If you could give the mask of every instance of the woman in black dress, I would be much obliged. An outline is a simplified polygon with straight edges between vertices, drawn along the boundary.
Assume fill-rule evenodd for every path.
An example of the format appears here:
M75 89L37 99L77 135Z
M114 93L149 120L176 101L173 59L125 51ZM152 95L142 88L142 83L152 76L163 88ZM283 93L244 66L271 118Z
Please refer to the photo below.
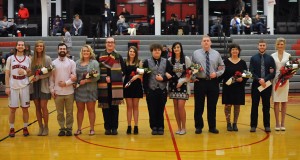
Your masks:
M136 70L139 68L139 64L140 62L138 58L138 51L136 47L132 46L130 46L128 52L125 67L125 71L124 76L125 74L124 85L124 97L126 101L127 107L127 121L128 123L127 134L131 134L131 130L132 130L131 126L132 114L133 112L134 122L135 123L134 130L134 134L138 134L138 120L139 112L138 108L139 104L139 99L143 97L142 83L141 82L142 75L138 75Z
M244 70L247 70L247 66L245 61L239 58L241 50L240 46L237 44L231 44L233 45L229 46L230 57L224 61L225 67L225 71L223 75L222 74L223 82L223 89L222 100L222 104L226 104L224 110L226 118L227 124L227 130L230 131L238 131L237 124L237 122L240 110L240 105L244 105L245 103L245 86L247 79L248 78L244 78L240 77L236 79L234 83L230 84L231 85L226 84L227 81L236 74L236 71L238 71L242 74ZM232 104L234 107L234 120L232 126L231 123L230 118L231 112L231 108Z

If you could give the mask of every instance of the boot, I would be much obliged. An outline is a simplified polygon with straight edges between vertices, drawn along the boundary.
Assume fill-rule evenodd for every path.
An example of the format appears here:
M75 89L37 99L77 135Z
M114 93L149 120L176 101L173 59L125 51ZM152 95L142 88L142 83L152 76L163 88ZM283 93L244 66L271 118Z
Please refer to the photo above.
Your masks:
M233 131L238 131L237 124L235 123L233 123Z
M233 129L231 125L231 123L227 123L227 131L233 131Z
M128 126L127 131L126 133L129 134L131 134L131 128L132 130L131 126Z

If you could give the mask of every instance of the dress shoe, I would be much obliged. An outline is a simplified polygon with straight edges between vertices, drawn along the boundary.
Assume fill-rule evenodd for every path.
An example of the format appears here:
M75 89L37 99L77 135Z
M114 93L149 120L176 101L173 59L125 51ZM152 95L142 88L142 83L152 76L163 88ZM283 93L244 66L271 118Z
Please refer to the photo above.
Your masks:
M209 132L216 134L220 133L218 132L220 131L215 128L212 129L209 129Z
M111 135L117 135L118 133L117 129L112 129Z
M280 127L281 132L282 131L285 131L287 129L284 127Z
M256 128L255 127L251 127L250 132L256 132Z
M163 135L164 133L164 129L163 128L159 128L157 132L158 135Z
M265 132L271 132L271 131L270 127L265 127Z
M153 127L152 130L151 134L153 135L157 135L158 133L158 131L156 127Z
M71 130L67 130L66 132L66 136L72 136L72 134Z
M111 130L105 130L105 135L111 135Z
M238 131L237 124L238 123L233 123L233 128L232 126L233 130L234 131Z
M196 134L201 134L202 133L202 129L198 128L196 128L195 133Z
M95 135L95 131L94 130L90 130L89 136L90 135L91 136Z

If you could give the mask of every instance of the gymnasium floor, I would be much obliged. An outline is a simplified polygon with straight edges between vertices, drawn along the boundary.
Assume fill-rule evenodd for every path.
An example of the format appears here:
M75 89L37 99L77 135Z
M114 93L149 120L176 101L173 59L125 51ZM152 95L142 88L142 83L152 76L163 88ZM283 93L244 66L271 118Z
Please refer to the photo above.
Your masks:
M50 132L48 136L37 136L38 128L35 113L35 106L31 102L30 113L30 124L29 128L30 136L23 137L21 128L23 127L21 108L17 110L16 117L15 129L21 131L16 133L16 137L12 138L7 136L9 132L7 98L0 98L0 160L31 159L55 159L68 160L78 159L127 160L152 160L156 159L169 160L217 159L233 160L246 159L264 160L269 159L285 159L300 160L300 114L299 110L300 98L300 93L295 93L289 95L289 100L286 119L286 131L275 131L274 111L271 107L271 127L272 131L269 135L264 130L262 119L262 112L260 106L259 113L259 123L257 132L253 133L249 132L251 101L250 95L246 95L246 105L241 107L241 111L238 123L239 132L230 132L226 131L226 123L220 94L217 109L217 127L221 133L213 134L208 132L206 117L206 109L204 114L205 126L201 135L195 134L193 117L194 111L194 97L192 96L186 104L187 120L187 135L177 135L174 133L177 129L176 121L174 116L172 100L168 100L165 111L165 134L162 136L153 136L149 127L148 114L145 98L140 101L140 108L139 127L140 131L138 135L127 135L126 108L125 104L120 106L119 123L118 136L104 136L103 121L101 109L96 108L97 116L95 129L96 135L89 137L89 124L87 114L85 114L83 126L83 134L78 136L62 137L57 136L59 127L56 118L55 106L53 100L49 101L48 106L50 114L49 119ZM76 106L74 103L74 118L73 133L77 129L76 116Z

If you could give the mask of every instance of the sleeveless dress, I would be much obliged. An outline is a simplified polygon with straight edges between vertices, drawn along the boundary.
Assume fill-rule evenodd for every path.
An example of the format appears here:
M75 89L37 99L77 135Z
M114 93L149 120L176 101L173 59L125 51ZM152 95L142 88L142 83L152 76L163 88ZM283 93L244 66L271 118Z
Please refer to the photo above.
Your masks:
M123 85L124 91L124 98L142 98L143 96L143 92L141 79L139 79L139 78L132 82L129 87L125 88L125 86L136 73L137 66L133 65L126 65L125 63L125 77Z
M283 56L281 61L279 61L278 54L278 52L276 52L271 55L273 58L275 62L276 66L276 73L272 83L273 83L272 88L273 86L272 92L272 96L273 102L287 102L288 100L289 84L289 80L287 80L286 84L284 86L280 87L275 91L275 86L278 80L278 75L279 77L281 67L285 65L285 63L289 60L290 56L290 54L286 52L283 53Z

